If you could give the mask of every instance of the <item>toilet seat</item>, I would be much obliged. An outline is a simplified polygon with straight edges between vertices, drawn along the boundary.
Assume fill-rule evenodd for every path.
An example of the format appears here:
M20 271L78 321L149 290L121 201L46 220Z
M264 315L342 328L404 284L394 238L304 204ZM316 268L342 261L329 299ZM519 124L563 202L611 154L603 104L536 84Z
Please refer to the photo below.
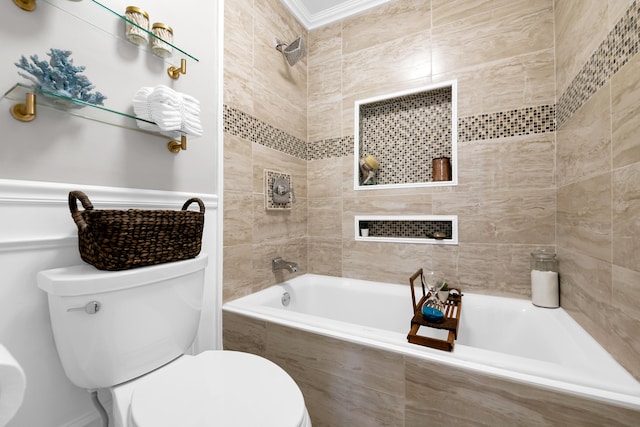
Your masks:
M184 356L144 377L134 381L128 413L129 423L132 427L173 427L177 426L192 427L216 426L235 427L257 426L272 427L301 427L310 425L302 394L293 379L282 369L271 361L251 354L231 351L207 351L194 356Z

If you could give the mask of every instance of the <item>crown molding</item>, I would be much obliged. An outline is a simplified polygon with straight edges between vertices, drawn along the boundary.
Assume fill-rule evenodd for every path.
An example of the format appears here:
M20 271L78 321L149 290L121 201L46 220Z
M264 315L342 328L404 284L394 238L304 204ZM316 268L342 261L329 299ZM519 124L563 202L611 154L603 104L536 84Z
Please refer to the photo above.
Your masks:
M333 22L341 20L347 17L366 10L388 2L391 0L348 0L342 3L318 13L312 14L304 4L304 0L281 0L282 2L308 31Z

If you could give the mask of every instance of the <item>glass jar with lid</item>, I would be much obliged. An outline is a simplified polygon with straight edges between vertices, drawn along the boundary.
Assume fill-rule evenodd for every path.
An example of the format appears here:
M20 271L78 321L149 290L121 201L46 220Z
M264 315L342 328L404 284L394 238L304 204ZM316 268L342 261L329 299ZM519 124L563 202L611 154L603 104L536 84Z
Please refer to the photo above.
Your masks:
M532 303L537 306L548 308L555 308L559 307L558 261L555 253L544 250L536 250L531 253L531 283Z

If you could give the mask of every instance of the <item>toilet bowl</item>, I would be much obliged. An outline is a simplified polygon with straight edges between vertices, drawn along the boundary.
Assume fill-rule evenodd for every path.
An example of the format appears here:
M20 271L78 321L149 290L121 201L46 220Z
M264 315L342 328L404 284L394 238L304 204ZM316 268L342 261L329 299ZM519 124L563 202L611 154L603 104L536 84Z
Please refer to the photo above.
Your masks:
M67 377L77 386L89 390L108 389L113 400L112 423L116 427L205 427L209 426L240 427L311 427L302 394L295 382L285 371L269 360L246 353L218 350L205 351L194 356L187 354L197 332L203 302L204 270L209 260L205 253L197 258L122 271L100 271L87 264L38 272L38 286L48 294L49 310L57 350Z
M213 426L311 427L302 394L292 378L278 366L268 360L251 354L231 351L207 351L194 356L185 355L171 363L138 379L110 388L113 401L114 427L140 427Z

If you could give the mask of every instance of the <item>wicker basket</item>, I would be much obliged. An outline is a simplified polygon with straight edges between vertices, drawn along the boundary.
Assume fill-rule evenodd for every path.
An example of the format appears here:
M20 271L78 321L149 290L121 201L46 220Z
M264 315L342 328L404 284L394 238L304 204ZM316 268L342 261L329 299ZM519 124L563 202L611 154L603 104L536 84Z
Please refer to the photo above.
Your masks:
M94 210L89 198L82 191L71 191L69 195L69 207L73 218L78 228L79 246L80 255L83 260L101 270L121 270L193 258L200 254L205 208L202 200L195 198L187 200L180 211L164 210L142 210L138 209L120 210ZM200 212L186 210L193 201L199 205ZM77 200L81 201L84 211L78 211Z

